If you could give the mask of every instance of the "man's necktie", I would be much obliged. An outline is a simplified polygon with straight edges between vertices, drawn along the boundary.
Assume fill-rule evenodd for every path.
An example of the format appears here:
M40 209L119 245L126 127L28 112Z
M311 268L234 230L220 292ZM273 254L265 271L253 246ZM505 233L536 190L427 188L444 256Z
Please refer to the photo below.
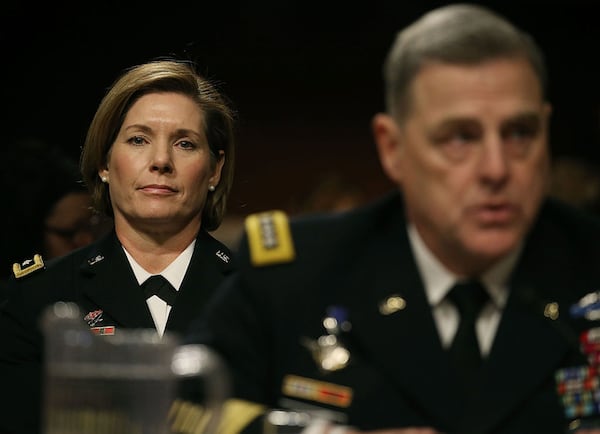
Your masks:
M475 324L478 316L482 308L489 298L488 294L482 285L477 281L458 282L450 291L448 296L458 309L460 316L459 326L457 332L450 348L450 355L462 386L463 391L467 392L472 386L472 379L479 368L481 363L481 354L475 328Z
M153 275L143 282L141 286L147 299L151 297L151 296L156 295L167 303L168 305L173 306L177 295L177 291L173 287L163 276L159 275Z

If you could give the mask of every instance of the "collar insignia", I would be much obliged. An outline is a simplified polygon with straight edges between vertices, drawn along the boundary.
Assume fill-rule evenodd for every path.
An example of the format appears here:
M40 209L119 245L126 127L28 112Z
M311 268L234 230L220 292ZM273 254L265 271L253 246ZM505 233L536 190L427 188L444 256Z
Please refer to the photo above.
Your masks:
M14 276L18 279L30 274L37 270L44 268L44 263L40 254L35 254L32 259L28 259L19 264L20 263L13 263L13 270Z
M403 310L406 306L406 302L404 298L399 295L395 294L390 296L381 302L379 306L379 310L382 315L390 315L398 311Z
M219 249L216 253L216 256L220 258L223 262L228 263L229 263L230 259L230 257L226 254L220 250Z
M99 262L105 259L103 255L99 254L92 258L89 258L88 261L87 261L90 266L94 265Z

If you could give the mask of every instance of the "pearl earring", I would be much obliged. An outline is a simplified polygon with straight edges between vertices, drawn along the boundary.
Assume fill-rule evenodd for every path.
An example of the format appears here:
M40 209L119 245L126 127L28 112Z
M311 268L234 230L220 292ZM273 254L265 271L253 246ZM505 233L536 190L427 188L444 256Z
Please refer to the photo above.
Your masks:
M102 175L101 180L103 183L107 183L108 179L107 181L107 177L103 176Z
M211 185L209 185L208 190L212 192L216 191L215 190L215 186Z

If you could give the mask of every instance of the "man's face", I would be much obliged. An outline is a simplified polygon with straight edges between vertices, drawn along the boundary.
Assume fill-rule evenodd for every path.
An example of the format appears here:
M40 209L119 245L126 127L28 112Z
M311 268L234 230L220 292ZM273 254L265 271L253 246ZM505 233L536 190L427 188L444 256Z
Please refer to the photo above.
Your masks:
M377 129L377 117L374 123L382 162L389 176L399 183L404 195L408 217L415 225L427 245L446 267L458 274L472 274L481 272L515 248L523 238L535 217L546 188L549 164L547 133L550 107L544 102L539 82L530 65L524 59L494 59L481 64L468 66L437 63L427 65L416 76L411 87L411 108L401 126L387 118L387 127Z

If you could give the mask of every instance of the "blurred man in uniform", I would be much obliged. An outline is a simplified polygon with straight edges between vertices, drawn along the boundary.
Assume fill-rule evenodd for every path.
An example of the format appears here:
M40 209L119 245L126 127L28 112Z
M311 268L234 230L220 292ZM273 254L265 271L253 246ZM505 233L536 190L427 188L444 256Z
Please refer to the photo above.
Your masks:
M277 408L312 416L306 431L323 432L388 430L398 433L512 434L521 433L561 434L591 426L599 406L595 399L598 378L587 368L596 351L594 331L597 293L600 288L600 222L564 204L547 199L549 167L548 128L551 108L546 99L546 73L543 58L533 39L496 14L479 6L456 4L431 11L398 34L385 63L387 112L374 116L373 131L383 169L399 190L369 205L343 214L297 219L289 227L285 216L273 211L249 216L240 254L239 272L225 283L203 323L199 323L189 341L211 344L227 360L234 378L234 397L247 405L238 413L240 430L259 432L278 423L261 417L267 409ZM565 392L571 379L590 385L588 398ZM579 340L585 340L586 355Z

